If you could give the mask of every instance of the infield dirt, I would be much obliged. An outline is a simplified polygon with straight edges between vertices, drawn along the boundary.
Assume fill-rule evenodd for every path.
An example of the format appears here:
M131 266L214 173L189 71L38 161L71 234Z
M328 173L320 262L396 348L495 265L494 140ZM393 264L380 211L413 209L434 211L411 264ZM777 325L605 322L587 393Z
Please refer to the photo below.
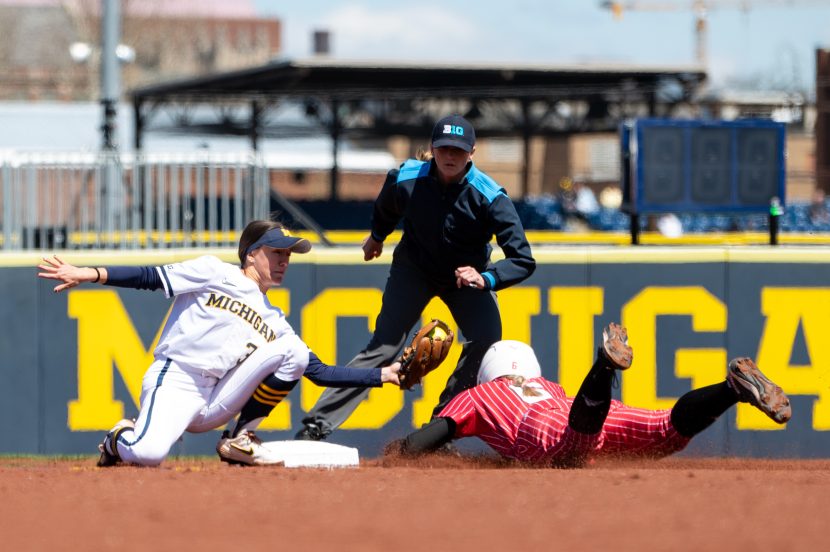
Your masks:
M0 458L0 522L3 550L119 550L360 551L567 550L664 551L825 550L830 502L830 460L775 460L671 458L658 461L602 462L580 470L528 469L490 458L464 459L436 456L415 461L390 458L363 461L360 468L334 470L230 467L212 458L170 460L158 468L119 467L99 470L93 457L68 460Z

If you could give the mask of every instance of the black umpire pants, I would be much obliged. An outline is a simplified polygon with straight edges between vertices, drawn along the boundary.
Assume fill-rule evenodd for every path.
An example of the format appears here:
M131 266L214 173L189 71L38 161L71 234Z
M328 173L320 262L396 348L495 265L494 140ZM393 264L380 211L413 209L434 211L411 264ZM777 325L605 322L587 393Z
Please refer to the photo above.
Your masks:
M495 292L466 287L440 286L432 283L415 265L396 259L391 266L382 299L382 307L376 321L376 329L368 345L347 364L352 367L374 368L389 365L398 356L425 307L433 297L439 297L447 306L465 340L459 362L449 378L433 412L433 418L459 393L475 385L481 359L490 345L501 339L502 331L501 320ZM326 435L341 425L368 395L368 388L352 388L336 389L328 388L303 420L304 425L314 424Z

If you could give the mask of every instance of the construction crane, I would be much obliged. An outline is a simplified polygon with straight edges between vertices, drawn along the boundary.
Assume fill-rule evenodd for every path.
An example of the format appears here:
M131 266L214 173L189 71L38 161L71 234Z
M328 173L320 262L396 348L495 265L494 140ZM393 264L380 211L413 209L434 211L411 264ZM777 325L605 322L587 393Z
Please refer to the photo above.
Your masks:
M748 14L750 8L762 5L784 7L790 7L797 3L802 4L827 5L827 0L688 0L679 2L661 1L646 1L631 0L627 1L604 1L600 3L600 7L611 11L617 21L621 19L625 11L646 11L663 12L690 11L694 14L695 60L702 67L707 67L707 37L708 29L707 18L710 11L717 9L739 9Z

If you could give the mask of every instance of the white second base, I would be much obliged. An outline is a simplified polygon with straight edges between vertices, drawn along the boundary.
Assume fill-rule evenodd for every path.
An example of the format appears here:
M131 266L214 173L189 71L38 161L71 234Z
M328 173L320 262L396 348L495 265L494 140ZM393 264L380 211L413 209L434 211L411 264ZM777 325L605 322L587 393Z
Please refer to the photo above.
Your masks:
M357 448L317 441L306 441L288 440L286 441L275 441L263 442L262 446L267 448L269 452L274 453L274 463L282 463L286 468L307 467L350 467L359 466L359 456Z

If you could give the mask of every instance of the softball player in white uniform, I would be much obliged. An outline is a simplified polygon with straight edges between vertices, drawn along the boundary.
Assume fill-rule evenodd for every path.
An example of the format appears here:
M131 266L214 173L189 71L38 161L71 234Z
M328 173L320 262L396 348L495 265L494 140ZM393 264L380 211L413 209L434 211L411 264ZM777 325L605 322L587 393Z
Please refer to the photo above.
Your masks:
M323 364L294 332L280 309L270 304L265 294L268 288L281 285L291 252L306 253L312 248L309 241L291 236L277 223L270 221L254 221L247 226L240 239L239 253L242 269L212 256L156 267L126 267L82 268L63 263L57 256L43 260L38 277L63 281L54 290L59 292L84 282L98 283L141 289L162 289L174 302L154 353L154 361L143 378L139 415L136 420L122 420L108 433L101 446L100 466L107 466L122 462L143 465L158 465L164 460L173 444L186 432L203 432L223 426L241 411L265 378L286 390L278 395L280 401L304 374L321 385L348 386L378 386L385 382L397 383L397 365L377 370L368 379L365 370L328 366ZM256 457L259 440L247 439L245 457ZM311 357L312 367L307 374Z

